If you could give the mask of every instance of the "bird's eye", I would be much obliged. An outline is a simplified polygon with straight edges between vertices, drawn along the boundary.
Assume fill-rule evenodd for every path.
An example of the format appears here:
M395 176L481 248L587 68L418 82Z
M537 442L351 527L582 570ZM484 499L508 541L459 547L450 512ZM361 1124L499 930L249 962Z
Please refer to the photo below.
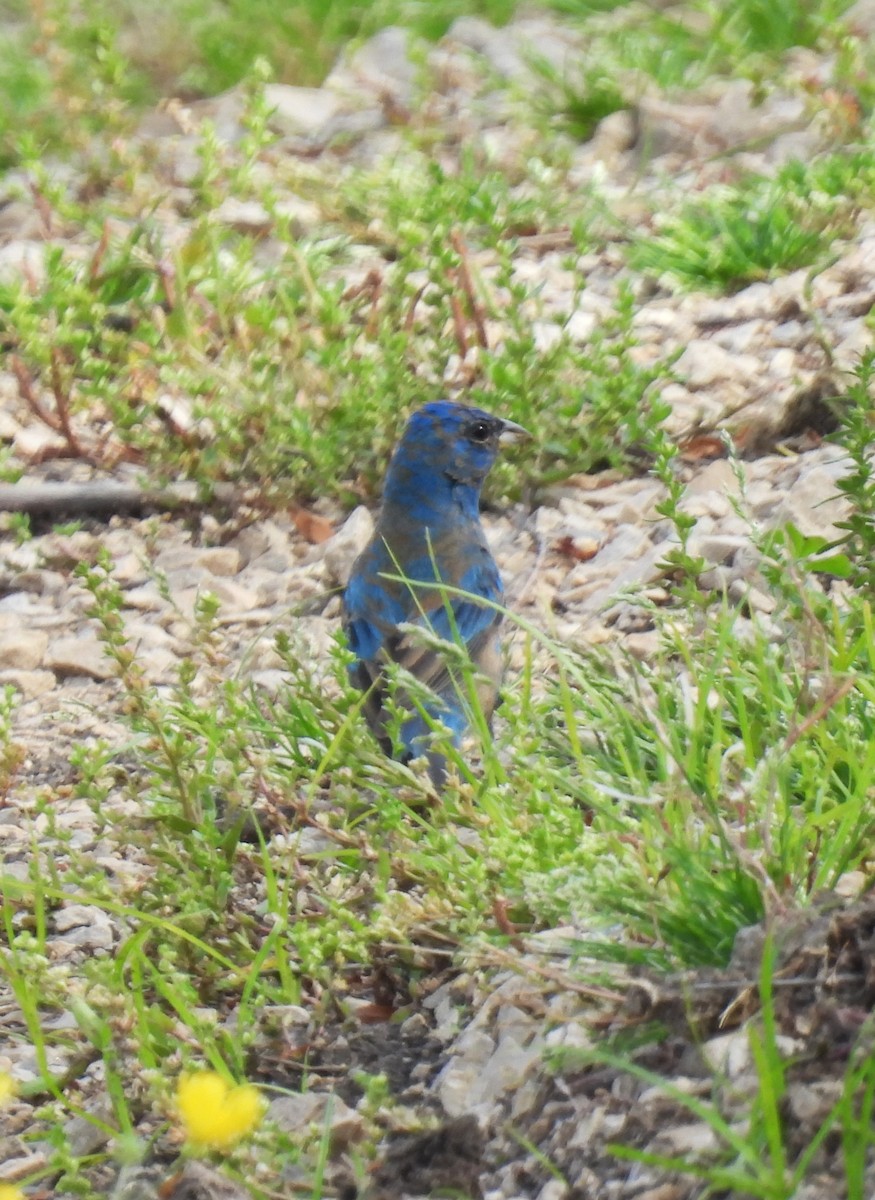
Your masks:
M473 423L468 430L468 437L475 442L485 442L490 436L490 425L485 421L480 420Z

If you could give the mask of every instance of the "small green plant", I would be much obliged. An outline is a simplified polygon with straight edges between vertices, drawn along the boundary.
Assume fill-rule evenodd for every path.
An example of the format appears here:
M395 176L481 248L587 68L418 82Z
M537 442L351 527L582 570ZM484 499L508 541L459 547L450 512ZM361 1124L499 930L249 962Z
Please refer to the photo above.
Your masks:
M32 539L33 535L29 514L25 513L11 512L6 517L5 524L18 545L23 545Z
M732 291L781 272L812 265L823 258L833 238L848 228L847 208L829 196L804 194L804 182L795 170L786 172L775 181L753 178L737 188L715 190L657 223L654 233L637 237L630 248L629 261L635 268L660 277L666 277L682 287ZM790 188L795 176L799 190Z
M727 4L713 7L716 36L726 44L734 47L738 53L750 52L775 57L795 47L812 47L831 34L843 13L849 6L848 0L830 0L820 5L812 5L800 0L789 0L787 4L773 5L767 0L732 0Z
M875 353L867 351L863 356L846 394L836 402L840 428L834 436L850 457L852 470L837 481L837 490L851 501L853 509L846 521L838 523L846 535L841 548L850 561L846 577L863 595L870 594L875 583L875 469L872 462L872 449L875 438Z
M596 71L578 78L560 70L551 63L535 56L532 65L547 86L539 102L555 124L577 140L584 142L590 139L601 121L610 114L628 107L628 100L611 77Z
M785 54L798 46L841 45L841 16L849 6L848 0L831 0L815 5L797 0L776 7L765 0L736 0L718 4L710 0L696 0L685 15L678 18L672 9L661 11L598 0L584 5L588 13L611 9L610 15L593 17L584 28L591 42L598 39L598 62L610 79L627 74L650 80L662 89L694 88L710 77L727 74L747 77L759 84L773 78ZM575 0L557 0L556 7L581 11Z
M518 183L463 154L458 175L433 166L408 179L389 169L362 192L341 191L331 210L332 236L303 239L278 221L274 235L286 262L281 273L260 266L255 240L224 228L208 215L224 192L260 198L269 213L275 200L256 184L255 166L271 137L265 124L262 85L254 79L244 120L251 133L237 148L221 145L205 130L186 237L168 256L157 224L146 215L118 240L98 234L98 218L39 175L39 190L51 208L96 238L93 256L82 261L55 249L46 256L44 285L36 292L19 282L0 287L0 299L21 390L66 442L65 452L108 466L120 455L133 455L157 477L194 478L207 490L222 480L256 484L265 502L374 493L403 416L418 403L447 394L463 394L547 435L494 477L493 495L514 494L522 469L534 488L576 471L629 463L648 430L661 422L653 397L659 382L670 377L670 361L639 363L633 353L635 301L627 288L584 344L567 332L580 296L573 293L566 310L548 313L556 334L543 344L529 314L538 303L537 290L514 275L515 238L556 220L549 194L556 170L533 160ZM363 222L390 242L396 261L372 272L362 286L347 290L337 282L349 254L340 230ZM50 388L51 402L38 401L40 386Z

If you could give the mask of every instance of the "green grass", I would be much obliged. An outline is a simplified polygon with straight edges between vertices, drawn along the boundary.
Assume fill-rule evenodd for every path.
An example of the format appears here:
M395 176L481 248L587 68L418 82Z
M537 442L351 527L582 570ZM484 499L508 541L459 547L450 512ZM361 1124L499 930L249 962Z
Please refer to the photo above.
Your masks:
M849 5L848 0L833 0L813 5L803 0L774 5L765 0L732 0L726 4L708 0L696 0L680 9L597 0L555 0L554 7L579 19L589 51L581 68L572 68L563 73L543 63L540 68L553 86L554 105L563 125L575 136L588 137L596 120L622 106L619 101L633 102L649 84L666 89L690 89L717 75L743 76L768 89L786 52L798 47L847 49L842 36L842 17ZM860 72L859 87L868 94L864 73ZM533 47L532 60L539 63L537 47ZM847 63L850 72L853 51Z
M414 990L432 947L504 946L507 932L492 916L497 902L521 931L574 923L592 931L580 954L659 968L726 964L736 931L777 909L802 904L868 860L873 832L869 787L875 765L875 627L866 595L838 604L821 587L816 562L801 575L793 546L780 538L765 547L780 639L730 608L690 606L695 577L677 578L677 608L655 615L661 650L648 666L604 651L583 655L524 625L529 661L501 710L497 744L482 746L483 768L473 773L456 757L464 781L433 807L423 777L382 757L358 715L360 697L348 691L343 647L315 671L290 633L277 638L288 686L271 701L225 671L213 652L218 606L205 594L188 635L193 649L172 689L147 686L125 633L122 602L108 558L79 571L123 688L129 734L122 766L113 747L91 747L75 757L76 794L89 802L105 839L149 868L125 887L108 877L90 853L75 851L54 821L50 794L38 808L46 823L28 881L4 880L5 946L0 965L26 1016L28 1035L39 1047L91 1044L105 1063L109 1124L122 1142L137 1128L144 1091L166 1113L176 1072L203 1062L239 1078L264 1004L313 1003L348 975L389 954L396 985ZM62 899L97 905L122 921L128 932L112 956L92 958L75 986L46 956L48 917ZM245 816L285 810L292 837L240 841ZM63 1081L52 1076L45 1058L41 1085L55 1114L77 1111ZM844 552L860 565L871 553L871 536L859 526ZM48 1033L45 1021L72 1003L77 1029ZM6 772L17 769L6 701ZM267 1140L273 1147L309 1163L304 1146ZM115 814L121 800L133 801L141 816L120 822ZM764 1089L778 1067L765 1052L760 1061ZM309 851L295 846L308 829L320 835ZM70 860L63 877L54 870L55 849ZM750 1194L784 1196L774 1183ZM70 1161L65 1169L73 1180L85 1165ZM229 1161L244 1170L246 1151Z
M734 186L708 189L702 196L657 219L653 233L638 234L630 247L629 261L635 268L671 281L686 289L708 289L730 292L784 272L825 263L835 240L852 232L859 207L870 211L875 203L875 150L867 146L820 157L808 164L794 161L781 169L773 180L753 175Z
M840 5L696 4L694 22L634 5L558 5L581 19L596 66L575 76L540 73L545 89L508 146L457 137L418 112L393 130L393 157L363 165L341 145L315 166L276 147L262 88L265 78L318 83L344 42L398 20L433 38L461 11L506 20L511 4L287 4L268 21L255 0L216 7L180 0L148 38L133 39L129 7L51 5L36 28L30 7L18 6L20 48L0 65L1 152L27 174L8 185L39 212L48 232L43 274L0 283L0 339L20 389L75 456L107 468L133 460L149 477L239 483L264 507L329 500L337 510L377 498L387 457L408 410L441 394L465 396L535 429L537 438L492 473L488 500L538 502L546 489L584 471L651 469L667 487L660 513L676 530L663 564L668 604L649 613L659 644L646 664L603 646L584 653L518 621L526 658L475 766L455 755L461 781L434 807L422 776L381 756L361 719L341 644L315 665L290 613L276 645L287 684L269 699L218 658L218 605L205 593L186 633L192 649L171 687L145 683L107 556L80 572L123 692L124 745L82 744L71 758L72 788L91 807L102 841L143 868L123 880L69 840L51 786L39 791L29 876L2 876L0 966L37 1053L37 1077L25 1090L48 1129L47 1185L89 1196L88 1161L72 1153L63 1123L80 1109L79 1077L52 1073L51 1049L102 1064L107 1126L116 1159L142 1157L141 1130L173 1127L173 1089L181 1071L205 1064L238 1079L250 1073L264 1007L302 1003L320 1024L346 1011L366 973L388 963L400 994L415 998L438 961L479 962L508 946L500 911L524 933L574 923L590 932L577 949L591 976L605 959L656 970L725 965L738 929L808 902L855 869L870 870L875 632L871 610L875 500L871 463L872 363L866 359L836 408L854 472L837 486L854 504L838 544L787 529L761 541L764 588L776 606L768 624L699 590L675 449L662 431L674 359L636 337L637 307L656 279L684 289L726 292L798 267L819 268L871 212L875 187L866 50L840 34ZM659 86L692 86L714 71L781 84L784 55L795 44L835 51L853 109L848 146L764 178L747 174L683 200L640 192L649 232L625 229L614 194L568 181L576 143L623 104L632 65ZM765 963L756 1062L760 1086L748 1135L728 1126L718 1106L690 1112L710 1122L726 1153L702 1185L788 1200L810 1161L789 1162L782 1141L783 1068L775 1047ZM195 177L175 196L130 132L141 109L166 91L206 94L243 82L244 137L231 147L203 128ZM70 898L105 909L124 929L121 945L72 976L50 956L51 915ZM223 1163L239 1179L296 1163L318 1197L327 1146L267 1129ZM827 1134L845 1139L849 1194L862 1197L861 1132L871 1111L872 1065L855 1058ZM585 338L574 331L598 253L606 250L629 269ZM0 697L0 797L13 799L28 752L12 735L13 690ZM227 195L261 204L270 235L238 233L214 216ZM385 1123L377 1080L358 1166L363 1174ZM303 231L279 214L286 193L312 201L319 217ZM558 306L530 263L543 251L565 290ZM83 169L72 187L52 158L63 151ZM20 542L34 533L25 517L8 525ZM4 449L4 475L23 467Z
M111 4L106 0L52 0L41 6L11 3L11 43L0 69L0 93L6 100L0 118L0 160L16 156L29 139L57 150L80 148L89 134L106 125L108 100L120 117L168 95L211 96L239 84L261 60L279 82L319 86L344 46L352 39L363 39L394 23L405 25L422 38L437 39L459 15L476 11L499 25L513 15L515 0L438 0L425 6L406 0L292 0L277 7L266 0L232 0L224 4L208 4L200 0L174 0L162 6L161 21L151 21L132 3Z
M817 1177L816 1157L825 1145L841 1139L848 1200L865 1200L865 1165L872 1146L871 1116L875 1086L875 1069L864 1039L852 1055L842 1093L802 1148L791 1152L787 1144L787 1079L789 1064L779 1038L774 989L778 980L776 946L767 938L756 992L760 1007L757 1019L746 1031L756 1085L740 1112L737 1098L730 1104L731 1083L716 1102L705 1102L636 1062L634 1056L614 1051L608 1046L589 1052L560 1052L553 1054L553 1066L563 1072L609 1066L654 1089L684 1112L690 1121L710 1128L717 1148L709 1163L694 1163L689 1155L660 1154L617 1144L610 1148L619 1158L676 1175L700 1180L703 1186L761 1200L793 1200L810 1178Z
M235 0L219 5L197 0L173 0L163 6L161 22L146 21L136 5L105 0L53 0L34 8L17 0L10 3L9 51L0 67L0 163L15 161L30 147L50 147L55 154L81 151L110 118L128 127L142 108L169 94L190 98L214 95L241 83L259 62L281 83L319 86L349 40L363 39L395 23L430 41L442 36L457 16L475 13L500 26L519 8L516 0L436 0L426 5L410 0L293 0L277 7L264 0ZM601 35L597 71L557 78L555 105L566 127L577 136L587 138L598 119L619 107L624 90L615 83L631 71L650 77L663 87L690 87L715 73L737 70L766 82L783 55L794 46L843 48L841 18L848 0L823 0L815 6L799 0L776 6L764 0L736 0L729 4L693 0L691 21L634 4L552 0L549 6L577 20L589 41L593 31ZM861 96L870 92L864 76L847 62Z
M655 399L658 383L670 377L671 361L635 361L632 294L624 292L584 345L562 331L579 298L554 315L556 343L540 348L531 327L538 294L514 277L516 236L554 229L559 219L550 191L556 175L533 159L515 180L463 158L459 174L444 173L413 149L402 170L356 176L328 198L303 176L287 180L324 203L324 223L306 238L282 218L273 222L281 267L260 264L258 240L224 228L211 215L220 195L258 198L271 213L276 185L264 191L253 185L253 165L271 138L257 85L251 101L249 138L231 154L206 139L185 236L166 251L159 220L138 212L124 234L103 238L104 223L118 202L81 204L44 178L39 185L53 213L95 247L89 256L73 258L58 246L46 251L44 284L34 291L25 280L0 285L0 325L25 377L52 392L54 409L69 413L81 449L104 463L125 452L154 474L195 478L207 489L225 479L257 486L263 499L374 496L402 412L464 386L473 398L527 425L560 420L523 459L530 490L580 469L624 465L664 414ZM353 240L363 229L384 258L366 287L348 290L342 277L351 262ZM500 466L491 482L492 495L519 494L518 467ZM166 397L178 398L189 415L181 425L167 421ZM109 437L94 428L108 417Z

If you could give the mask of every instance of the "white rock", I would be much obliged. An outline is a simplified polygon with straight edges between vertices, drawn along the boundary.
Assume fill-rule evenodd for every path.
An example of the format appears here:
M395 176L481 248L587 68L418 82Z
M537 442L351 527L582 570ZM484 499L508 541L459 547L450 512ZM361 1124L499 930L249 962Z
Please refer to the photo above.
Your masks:
M271 126L280 133L285 135L312 136L319 133L344 107L344 101L336 92L323 88L299 87L283 84L267 84L264 89L265 101L272 110L269 120Z
M213 220L245 234L263 235L269 231L272 225L272 218L260 201L250 200L243 200L233 196L228 196L210 213Z
M74 1116L64 1123L64 1135L71 1154L81 1157L94 1153L109 1142L111 1135L112 1111L105 1102L88 1105L83 1114Z
M680 1156L696 1161L716 1155L721 1148L721 1142L713 1128L705 1122L698 1122L678 1126L660 1131L650 1144L648 1150Z
M564 331L557 322L543 321L534 321L531 328L535 349L542 354L546 353L552 349L563 339Z
M754 1064L747 1030L743 1028L724 1035L719 1035L708 1040L701 1047L702 1056L712 1071L733 1080L750 1071ZM777 1035L775 1040L777 1048L782 1058L787 1058L800 1051L805 1043L782 1035Z
M79 926L85 926L97 923L101 924L108 923L109 919L104 911L97 906L72 903L66 904L54 914L54 924L57 932L64 932Z
M604 544L592 561L593 571L603 572L607 569L620 568L638 560L649 550L651 543L648 531L637 526L627 526L620 529L615 536Z
M74 945L93 950L110 950L115 942L115 930L107 913L97 906L76 904L69 904L59 910L54 916L55 929L63 936L52 944L56 952L63 956L65 946Z
M14 437L13 444L14 453L20 458L27 461L38 460L64 450L64 442L57 432L45 425L33 423L19 428Z
M729 460L724 458L711 461L698 469L686 487L685 496L697 495L697 496L716 493L722 496L738 494L738 484L733 467Z
M462 16L454 21L446 36L447 41L457 43L484 56L498 74L506 78L513 79L528 75L531 71L508 29L498 29L483 18L472 16Z
M359 506L352 512L343 525L322 547L323 561L331 580L345 586L354 562L370 540L374 530L374 520L369 510L363 506Z
M257 592L236 580L214 576L204 588L198 589L198 595L207 590L219 600L222 611L222 620L226 622L239 620L245 618L259 608L259 598Z
M88 632L78 636L67 636L51 641L44 656L44 666L61 678L72 676L86 676L99 681L105 680L114 676L115 672L113 665L105 653L102 644L92 633Z
M462 1116L479 1100L481 1092L480 1086L483 1072L495 1049L495 1042L487 1033L478 1031L469 1032L462 1035L456 1045L457 1051L464 1045L464 1049L452 1056L441 1071L432 1086L448 1116Z
M837 490L834 472L823 463L801 472L793 487L785 492L777 506L770 524L777 526L792 523L805 536L819 536L832 540L841 534L835 522L845 519L850 509L850 504Z
M327 1093L303 1093L277 1097L268 1105L267 1117L276 1123L281 1130L292 1133L304 1133L314 1124L321 1129L327 1124L331 1132L332 1142L337 1149L341 1150L362 1138L365 1133L365 1123L363 1117L353 1110L338 1096Z
M586 342L592 335L598 324L598 318L596 314L578 309L570 315L564 325L564 330L567 336L574 342Z
M545 1038L545 1046L552 1049L560 1047L564 1049L583 1050L591 1050L593 1043L592 1038L586 1031L582 1025L572 1023L560 1026L548 1032Z
M732 354L738 354L755 350L756 344L764 338L768 327L766 321L759 319L740 323L742 324L728 326L715 332L714 337L715 342Z
M414 100L417 69L410 56L411 38L409 31L397 26L387 26L350 54L345 54L332 69L322 86L329 94L334 93L347 98L351 97L361 103L363 92L371 92L382 104L387 97L397 105L408 108Z
M843 1089L841 1080L823 1080L800 1083L791 1083L787 1089L786 1098L791 1114L797 1122L811 1125L819 1124L840 1098Z
M49 640L48 634L41 630L20 628L16 631L7 630L0 633L0 669L34 670L41 665Z
M738 603L746 603L754 612L769 614L775 610L777 603L775 597L750 584L742 578L734 580L729 586L729 598Z
M738 356L723 349L716 341L709 339L696 339L688 343L676 366L676 370L684 379L688 387L694 390L711 387L717 381L727 379L736 379L747 373L754 375L760 365L759 361L751 356L744 356L744 363Z
M843 336L841 341L835 346L833 351L837 366L845 370L852 370L858 365L862 354L872 347L872 332L864 318L860 318L843 323L842 330Z
M128 551L114 556L114 562L113 577L118 584L123 587L131 587L145 583L148 578L148 573L140 555L132 551Z
M769 354L768 367L770 374L787 379L793 379L796 370L797 354L792 348L785 346L778 348Z
M315 230L322 222L322 214L318 205L310 200L294 195L287 195L276 202L275 211L277 218L288 224L294 236L300 237Z
M540 1190L537 1196L537 1200L563 1200L569 1193L569 1187L567 1183L562 1180L553 1178L547 1181Z
M242 558L239 550L230 545L211 547L202 550L197 554L196 561L197 565L215 576L229 577L237 575L240 571Z
M691 535L689 541L689 551L692 556L704 558L710 564L724 564L730 561L737 552L749 545L749 539L718 532L699 532L697 528Z
M0 671L0 686L8 685L14 687L27 700L35 699L54 689L56 685L56 678L53 672L48 670L28 670L9 669Z
M166 603L160 592L156 583L150 580L142 585L130 588L123 593L123 602L126 607L145 612L157 612L164 608Z

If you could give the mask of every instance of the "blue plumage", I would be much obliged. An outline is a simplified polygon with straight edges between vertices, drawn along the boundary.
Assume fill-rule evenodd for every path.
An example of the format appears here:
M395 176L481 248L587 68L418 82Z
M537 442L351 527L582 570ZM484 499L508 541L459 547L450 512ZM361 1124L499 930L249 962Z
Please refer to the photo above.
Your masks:
M353 682L367 694L363 711L387 754L393 750L386 728L384 668L387 661L398 662L434 693L434 702L425 706L430 716L448 726L458 744L468 724L465 698L444 655L436 647L398 627L417 623L446 641L460 639L479 672L478 695L488 720L496 703L501 667L498 631L502 616L490 605L502 602L503 590L498 570L488 548L479 515L480 489L496 458L500 442L529 436L520 426L475 408L443 400L424 405L411 416L390 462L384 488L382 509L373 538L354 564L344 597L344 623L349 644L357 659L350 669ZM427 753L432 780L440 787L445 775L444 757L430 750L430 725L411 699L400 692L395 699L411 713L401 724L400 735L404 760ZM470 597L450 596L436 588L414 587L390 576L401 576L420 584L442 583L465 591Z

